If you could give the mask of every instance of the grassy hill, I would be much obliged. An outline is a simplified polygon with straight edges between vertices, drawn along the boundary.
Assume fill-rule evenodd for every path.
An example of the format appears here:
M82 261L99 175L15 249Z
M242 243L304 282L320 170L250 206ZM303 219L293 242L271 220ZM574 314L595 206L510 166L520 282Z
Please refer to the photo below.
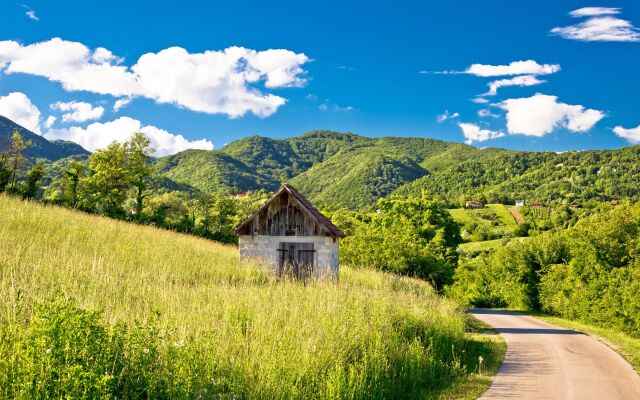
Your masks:
M455 221L461 225L463 238L468 242L473 242L497 239L516 236L518 229L518 225L514 217L509 211L509 207L501 204L488 204L484 207L479 209L467 209L463 208L451 209L449 211Z
M248 398L292 399L300 398L452 398L451 392L476 381L462 398L475 398L490 383L487 377L500 363L500 352L494 342L468 333L464 314L454 303L438 296L426 282L371 271L342 269L340 282L279 282L255 265L240 265L236 248L185 235L0 196L0 398ZM479 375L479 355L485 360Z

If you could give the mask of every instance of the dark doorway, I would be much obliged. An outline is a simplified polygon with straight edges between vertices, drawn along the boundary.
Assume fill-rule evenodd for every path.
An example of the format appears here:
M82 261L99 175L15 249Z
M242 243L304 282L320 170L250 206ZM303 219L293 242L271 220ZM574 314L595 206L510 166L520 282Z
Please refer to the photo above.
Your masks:
M279 246L280 260L278 270L278 277L287 276L296 279L305 280L313 274L313 270L315 254L314 244L306 242L280 242Z

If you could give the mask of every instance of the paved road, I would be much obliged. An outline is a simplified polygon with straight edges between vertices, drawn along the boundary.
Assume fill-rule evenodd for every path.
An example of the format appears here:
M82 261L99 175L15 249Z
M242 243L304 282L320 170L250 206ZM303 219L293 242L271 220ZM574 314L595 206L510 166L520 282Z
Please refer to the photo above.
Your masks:
M581 333L556 326L515 312L494 310L475 309L468 312L497 329L505 338L508 348L505 359L489 390L480 399L546 399L615 400L619 399L640 400L640 377L630 365L614 351L599 341Z

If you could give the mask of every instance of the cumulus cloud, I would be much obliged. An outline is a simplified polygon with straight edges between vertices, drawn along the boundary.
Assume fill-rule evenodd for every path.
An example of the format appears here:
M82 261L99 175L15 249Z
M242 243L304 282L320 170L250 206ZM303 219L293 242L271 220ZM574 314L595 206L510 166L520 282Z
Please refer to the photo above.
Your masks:
M480 128L478 125L470 123L463 123L461 122L457 124L461 129L465 138L465 143L470 144L474 142L480 142L505 136L504 132L498 131L494 131Z
M441 123L449 119L454 119L459 117L461 115L457 112L452 113L454 114L450 114L448 110L447 111L446 109L444 113L439 115L436 117L436 121L439 123Z
M488 83L489 88L488 92L483 95L487 96L491 96L496 95L499 88L509 86L520 86L520 87L537 85L546 82L545 80L540 80L534 75L523 75L519 76L516 76L512 78L496 80Z
M26 45L13 41L0 41L0 70L7 74L22 73L40 76L59 83L68 91L84 91L121 97L139 96L152 99L159 103L169 103L195 111L213 114L225 114L232 118L239 117L249 112L261 117L270 116L287 101L282 97L260 91L256 86L261 83L267 88L298 87L305 84L304 71L301 66L311 60L305 54L283 49L273 49L259 51L238 47L231 47L218 51L205 51L201 53L190 53L181 47L171 47L158 52L144 54L131 66L122 65L124 61L105 48L90 49L82 43L55 38L47 41Z
M640 125L634 128L625 128L621 126L616 126L613 130L616 135L626 140L632 144L640 144Z
M89 151L93 151L107 147L113 141L123 142L129 140L135 132L143 132L151 140L151 145L155 150L154 156L161 156L173 154L188 149L196 149L213 150L213 144L205 139L190 141L178 134L173 134L167 131L151 125L143 126L140 121L129 117L121 117L113 121L102 123L97 122L89 125L85 128L75 126L68 128L48 130L44 135L49 140L61 139L76 142Z
M564 27L556 27L551 29L551 33L567 39L583 41L624 42L640 42L640 29L634 26L629 21L613 16L620 13L620 8L596 7L585 7L570 12L571 17L584 17L588 18L584 22Z
M5 96L0 98L0 115L1 115L26 128L36 133L40 134L40 121L41 115L40 111L23 92L12 92Z
M58 102L51 104L50 108L53 110L58 110L64 112L62 119L63 122L83 122L101 118L104 112L104 108L100 106L94 107L89 103L72 101L70 102Z
M518 134L541 137L551 132L558 127L563 127L573 132L584 132L589 130L600 120L604 117L604 112L592 109L587 109L581 105L571 105L557 101L557 96L544 95L539 93L531 97L525 98L508 99L497 105L507 112L507 129L510 134Z

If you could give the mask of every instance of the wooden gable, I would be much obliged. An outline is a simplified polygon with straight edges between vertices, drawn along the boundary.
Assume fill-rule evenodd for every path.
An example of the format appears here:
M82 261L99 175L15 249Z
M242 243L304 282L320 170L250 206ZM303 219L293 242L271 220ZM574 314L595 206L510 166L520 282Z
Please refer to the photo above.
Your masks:
M285 184L277 193L234 229L234 233L238 235L298 236L321 236L344 237L343 233L327 218L323 215L305 198L295 188Z

